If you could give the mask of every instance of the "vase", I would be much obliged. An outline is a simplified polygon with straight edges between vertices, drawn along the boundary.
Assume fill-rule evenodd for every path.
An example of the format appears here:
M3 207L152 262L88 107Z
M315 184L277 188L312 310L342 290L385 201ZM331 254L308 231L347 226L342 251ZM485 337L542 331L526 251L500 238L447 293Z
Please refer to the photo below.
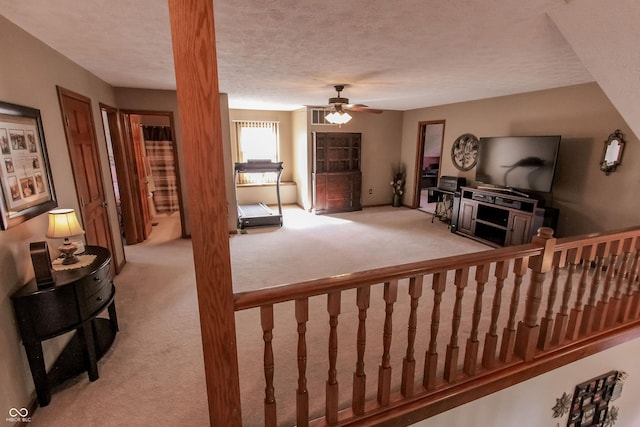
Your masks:
M402 204L402 196L398 194L394 194L393 197L392 207L400 207Z

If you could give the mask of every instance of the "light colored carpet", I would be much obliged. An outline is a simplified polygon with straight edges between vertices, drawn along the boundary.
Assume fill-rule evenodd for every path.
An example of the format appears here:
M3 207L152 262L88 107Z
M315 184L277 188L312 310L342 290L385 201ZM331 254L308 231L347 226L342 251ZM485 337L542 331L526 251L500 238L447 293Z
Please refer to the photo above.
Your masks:
M99 363L100 379L92 383L83 375L54 394L50 405L35 412L32 421L33 426L119 426L123 425L146 426L208 426L200 334L190 240L174 239L180 234L175 217L161 218L148 242L126 248L127 266L115 280L117 290L116 299L120 331L113 346ZM380 207L347 214L315 216L289 206L285 211L284 228L255 230L230 238L235 292L414 261L488 249L485 245L450 233L446 225L421 211L402 208ZM257 310L236 313L243 399L244 426L262 426L264 390L262 365L262 339ZM276 312L275 344L276 348L276 384L279 421L293 420L295 393L296 364L295 359L296 325L291 313L292 303ZM313 401L324 401L327 342L326 298L318 297L310 302L310 319L322 319L308 324L309 368L309 388ZM339 319L339 354L353 351L357 317L354 292L344 292L342 300L343 311ZM369 391L376 385L381 343L381 319L370 314L368 346L373 348L366 361ZM351 391L350 383L355 361L350 357L339 360L341 401L346 402ZM401 284L394 322L394 332L406 338L406 289ZM372 289L370 313L381 312L381 287ZM403 348L394 344L393 357L394 371L401 362ZM424 349L429 332L423 327L418 338L417 348ZM429 304L424 303L418 318L426 322L430 315ZM311 411L317 414L321 407L316 405ZM473 299L474 292L470 289L466 294ZM416 359L423 358L417 350ZM425 296L430 286L425 284Z

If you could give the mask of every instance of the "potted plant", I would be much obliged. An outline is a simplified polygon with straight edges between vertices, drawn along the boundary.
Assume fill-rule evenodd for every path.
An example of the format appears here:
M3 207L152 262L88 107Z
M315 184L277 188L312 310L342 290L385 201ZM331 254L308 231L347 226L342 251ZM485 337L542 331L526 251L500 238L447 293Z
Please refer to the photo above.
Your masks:
M400 163L392 168L392 175L393 177L390 183L392 190L393 197L392 206L396 207L400 207L402 204L402 198L404 193L404 189L406 181L406 167L404 163Z

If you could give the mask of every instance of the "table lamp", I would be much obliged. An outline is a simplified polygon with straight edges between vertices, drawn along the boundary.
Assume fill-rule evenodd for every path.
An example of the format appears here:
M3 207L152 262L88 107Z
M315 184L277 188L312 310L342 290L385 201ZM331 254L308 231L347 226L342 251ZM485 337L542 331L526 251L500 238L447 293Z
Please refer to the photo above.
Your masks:
M55 209L48 212L49 223L46 237L51 238L64 238L63 244L58 248L60 252L64 257L62 264L67 265L76 263L80 260L74 254L78 246L70 241L70 237L79 235L85 233L80 225L73 209Z

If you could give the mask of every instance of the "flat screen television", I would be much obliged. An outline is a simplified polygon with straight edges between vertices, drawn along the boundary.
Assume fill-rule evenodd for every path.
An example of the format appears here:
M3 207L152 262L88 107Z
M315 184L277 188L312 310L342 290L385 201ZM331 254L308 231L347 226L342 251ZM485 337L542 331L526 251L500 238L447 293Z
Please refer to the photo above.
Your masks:
M551 192L561 137L557 135L552 136L533 136L483 137L479 139L478 146L476 172L476 180L478 184L486 184L503 189L514 189L535 192Z

